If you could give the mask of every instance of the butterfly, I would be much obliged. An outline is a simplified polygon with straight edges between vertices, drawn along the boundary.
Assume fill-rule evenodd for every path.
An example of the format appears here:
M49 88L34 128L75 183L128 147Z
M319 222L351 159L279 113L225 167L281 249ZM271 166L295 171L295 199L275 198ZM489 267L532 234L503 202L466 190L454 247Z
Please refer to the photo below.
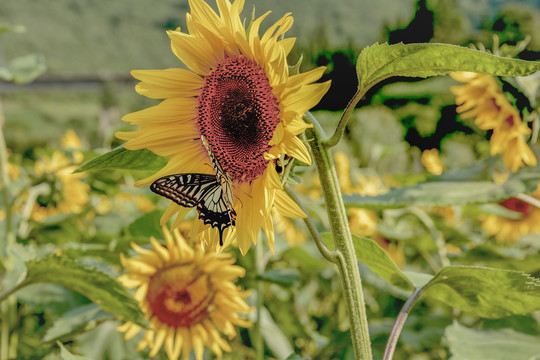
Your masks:
M226 228L230 226L235 226L236 213L233 208L232 179L223 169L212 152L208 143L204 136L200 137L211 159L215 175L199 173L185 173L165 176L158 179L151 184L150 190L159 195L166 197L181 206L190 208L197 207L198 217L205 223L219 230L220 246L223 246L223 233Z

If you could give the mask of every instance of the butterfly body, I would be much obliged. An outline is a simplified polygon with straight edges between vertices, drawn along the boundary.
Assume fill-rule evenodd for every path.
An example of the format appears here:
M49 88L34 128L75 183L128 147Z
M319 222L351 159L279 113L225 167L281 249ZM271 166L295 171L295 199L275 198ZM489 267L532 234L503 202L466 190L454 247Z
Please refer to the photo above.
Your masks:
M232 181L228 175L221 167L217 160L211 151L206 139L202 136L203 143L209 154L216 174L191 173L187 173L168 175L158 179L151 184L150 189L154 192L171 200L181 206L190 208L197 207L198 216L204 223L218 229L220 238L220 245L223 245L223 233L226 228L230 226L235 226L236 213L233 207Z

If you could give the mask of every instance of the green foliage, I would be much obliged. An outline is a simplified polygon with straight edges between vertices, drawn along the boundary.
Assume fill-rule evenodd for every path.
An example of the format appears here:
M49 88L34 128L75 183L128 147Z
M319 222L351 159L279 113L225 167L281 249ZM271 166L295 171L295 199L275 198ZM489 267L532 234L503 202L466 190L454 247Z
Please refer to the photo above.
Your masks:
M461 181L455 178L451 181L437 181L439 178L434 178L429 181L393 189L387 193L375 196L345 195L344 201L348 207L361 207L373 209L399 208L412 205L430 205L437 206L496 203L518 194L534 192L540 180L540 173L537 168L526 169L511 176L503 183L499 184L489 181Z
M540 279L515 271L477 267L463 266L450 266L444 268L428 283L424 287L424 295L458 309L486 318L497 318L517 314L528 314L540 309Z
M370 239L357 236L353 234L353 242L357 259L359 261L368 266L372 271L380 276L392 285L404 290L412 290L414 287L413 283L407 277L391 259L389 256L377 243ZM322 234L324 242L330 249L334 250L334 245L332 237L329 233Z
M31 54L12 59L8 65L4 67L0 67L0 78L6 81L10 81L21 84L29 83L46 71L45 61L42 55Z
M88 357L76 355L75 355L68 351L64 346L64 345L59 342L58 341L58 346L59 346L61 350L60 353L60 359L63 360L92 360Z
M109 275L94 269L86 267L64 256L48 256L43 258L31 261L26 263L27 273L23 281L16 286L16 288L9 291L10 293L16 290L32 284L41 283L50 283L60 285L78 292L85 296L104 310L121 318L126 321L131 321L145 327L144 315L135 301L128 293L126 289L122 286L113 278Z
M489 330L480 330L467 328L456 323L451 326L447 327L445 333L453 359L457 360L480 359L500 360L515 359L536 359L540 358L540 337L524 334L511 329Z
M392 76L427 77L447 74L457 71L467 71L492 74L498 76L521 76L528 75L540 70L540 64L538 63L499 57L475 50L447 44L397 44L393 45L383 44L375 44L364 49L359 56L356 65L360 91L365 92L375 84Z
M111 151L101 155L87 162L77 169L74 173L90 170L106 169L108 168L134 170L149 170L149 171L161 169L166 164L167 160L164 158L159 156L148 150L144 149L132 151L128 150L123 147L119 147Z

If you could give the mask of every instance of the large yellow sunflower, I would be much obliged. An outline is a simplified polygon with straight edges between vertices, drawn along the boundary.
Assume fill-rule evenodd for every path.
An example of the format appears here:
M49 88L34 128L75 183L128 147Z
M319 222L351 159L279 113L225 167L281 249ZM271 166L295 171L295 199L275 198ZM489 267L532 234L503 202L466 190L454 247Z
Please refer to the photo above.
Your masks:
M457 110L463 118L476 117L475 124L482 130L494 130L490 139L491 155L502 154L505 167L514 172L524 165L532 166L536 165L537 161L535 156L525 141L531 132L527 124L523 122L518 112L508 101L492 75L467 72L457 72L450 75L456 80L467 84L459 86L454 86L450 89L456 96Z
M166 99L157 106L126 115L123 120L138 125L137 131L116 133L118 137L127 141L125 147L130 150L146 148L161 156L169 158L167 165L154 175L138 182L138 186L146 186L163 176L182 173L214 173L211 159L201 140L201 135L207 140L210 150L232 182L236 225L225 229L225 242L230 242L236 235L240 249L244 254L255 241L262 226L271 247L274 240L273 224L270 212L274 204L280 213L289 217L305 217L304 213L283 191L275 166L278 157L284 153L305 163L311 163L310 156L305 146L297 136L310 126L301 119L304 113L318 103L329 87L329 83L312 83L320 78L325 69L318 68L302 74L290 75L287 57L294 44L295 38L283 38L283 34L292 26L293 20L289 13L285 15L259 37L259 27L269 12L251 22L247 30L240 16L245 1L217 0L219 15L203 0L189 0L191 13L187 15L187 32L168 31L173 52L190 70L177 69L133 71L132 75L140 81L135 90L149 98ZM178 213L172 227L177 227L189 210L172 202L162 218L162 224ZM217 244L218 230L199 222L203 240L211 247Z
M209 348L217 357L221 358L223 351L231 352L231 346L222 338L221 333L231 339L236 335L235 326L248 327L252 323L239 317L238 313L246 313L252 310L245 302L248 292L242 291L234 284L235 280L245 275L245 269L232 264L236 261L228 254L211 251L203 252L199 243L192 248L188 245L177 230L170 231L163 227L166 244L162 245L155 239L151 237L152 249L146 249L132 243L132 247L139 255L128 259L121 255L121 261L128 272L120 277L119 281L128 288L136 288L134 296L149 320L151 328L147 330L138 345L138 351L150 347L150 357L155 356L163 346L169 360L177 360L182 353L182 358L188 360L192 349L196 360L202 360L205 346ZM118 327L119 331L125 332L125 338L130 339L144 329L138 325L128 322Z
M481 218L482 223L482 227L489 235L494 235L497 242L502 243L515 243L522 235L534 233L540 234L540 210L534 206L519 199L512 197L498 203L502 206L509 210L514 211L519 214L519 218L513 219L491 214ZM532 196L540 201L540 186Z

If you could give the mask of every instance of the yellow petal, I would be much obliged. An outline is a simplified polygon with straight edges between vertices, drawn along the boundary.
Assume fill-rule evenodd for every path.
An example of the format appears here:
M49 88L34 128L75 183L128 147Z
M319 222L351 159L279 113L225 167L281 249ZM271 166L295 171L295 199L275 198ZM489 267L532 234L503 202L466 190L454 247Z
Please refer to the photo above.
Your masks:
M138 70L130 71L133 77L141 81L136 86L136 91L140 94L150 98L159 99L178 97L184 97L197 96L200 88L203 84L203 80L199 76L188 70L172 68L163 70Z
M288 196L283 190L275 190L275 204L276 208L281 215L293 218L304 218L307 216L301 208L297 205L295 201Z

